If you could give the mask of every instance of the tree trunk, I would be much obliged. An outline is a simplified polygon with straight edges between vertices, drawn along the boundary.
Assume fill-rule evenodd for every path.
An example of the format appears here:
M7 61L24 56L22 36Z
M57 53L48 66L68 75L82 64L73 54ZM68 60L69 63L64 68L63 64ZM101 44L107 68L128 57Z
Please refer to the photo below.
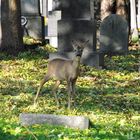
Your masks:
M21 15L20 0L1 0L1 21L2 35L2 39L0 49L8 54L17 55L23 48L23 39L21 25L21 21L20 17Z
M101 20L103 20L103 19L111 14L115 13L114 9L115 10L114 8L115 0L102 0L101 3Z
M116 3L116 14L123 16L125 18L127 18L126 9L126 5L125 7L126 3L125 5L125 0L117 0Z
M126 18L127 17L126 10L126 0L102 0L101 3L101 20L103 20L103 19L111 14L117 14L122 16Z

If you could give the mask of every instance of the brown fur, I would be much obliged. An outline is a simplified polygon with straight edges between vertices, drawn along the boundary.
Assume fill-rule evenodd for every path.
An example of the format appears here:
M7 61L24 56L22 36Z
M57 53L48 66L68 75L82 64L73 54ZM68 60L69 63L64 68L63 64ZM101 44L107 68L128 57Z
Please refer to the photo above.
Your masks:
M71 99L74 97L75 93L75 85L77 78L79 74L80 60L81 57L78 55L72 60L68 60L57 58L59 59L54 59L49 61L48 65L48 69L47 73L44 77L44 78L41 82L36 95L34 102L36 102L37 99L41 89L46 82L52 78L55 78L57 80L54 87L53 92L57 104L59 107L59 102L56 94L56 90L62 80L66 80L67 84L68 92L68 108L70 108L71 104ZM85 43L74 42L73 45L74 49L76 50L76 54L82 53L82 51L84 47Z

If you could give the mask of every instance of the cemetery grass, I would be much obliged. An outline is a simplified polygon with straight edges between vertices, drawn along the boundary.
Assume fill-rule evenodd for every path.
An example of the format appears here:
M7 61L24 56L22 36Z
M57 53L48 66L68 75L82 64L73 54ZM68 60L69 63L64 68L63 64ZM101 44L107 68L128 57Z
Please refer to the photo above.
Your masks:
M41 79L47 71L48 53L54 50L52 49L48 49L48 46L42 48L38 48L21 53L17 57L7 56L1 53L0 56L0 140L75 140L131 140L140 140L140 74L138 71L138 60L139 52L137 48L130 51L129 55L123 56L113 56L112 59L105 57L105 63L107 68L102 70L98 70L94 68L86 66L81 66L81 71L80 76L77 81L76 92L76 107L68 111L66 107L67 103L67 93L65 89L65 82L61 85L58 91L58 96L61 102L61 107L58 109L55 104L53 95L51 93L51 86L54 82L52 80L45 84L38 99L38 104L34 107L33 101L37 88ZM43 113L50 114L73 115L82 115L88 117L90 120L90 128L86 130L80 130L67 128L62 126L40 125L35 125L28 127L24 127L20 125L19 118L19 113Z

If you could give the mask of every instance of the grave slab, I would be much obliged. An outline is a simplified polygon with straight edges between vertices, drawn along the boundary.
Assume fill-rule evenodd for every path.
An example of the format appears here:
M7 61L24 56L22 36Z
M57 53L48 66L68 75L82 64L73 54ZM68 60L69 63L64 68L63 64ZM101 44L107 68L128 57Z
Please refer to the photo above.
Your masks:
M26 113L21 113L19 117L21 125L26 126L28 126L36 124L45 124L56 125L60 125L72 128L75 128L83 130L84 129L88 129L89 127L89 119L83 116L67 116L61 115L45 114L38 114L28 113L30 114Z

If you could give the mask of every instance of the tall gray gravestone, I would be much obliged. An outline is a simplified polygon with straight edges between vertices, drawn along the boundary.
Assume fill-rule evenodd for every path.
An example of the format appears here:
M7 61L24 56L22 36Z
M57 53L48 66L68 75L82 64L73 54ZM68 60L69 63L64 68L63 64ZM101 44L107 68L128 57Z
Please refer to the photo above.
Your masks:
M89 40L89 42L87 46L85 48L82 55L82 63L87 65L99 67L103 62L103 59L101 59L101 55L100 54L96 52L96 22L94 18L94 0L54 0L53 8L55 8L52 10L61 10L61 21L60 19L57 23L58 30L57 28L58 38L58 54L60 57L60 54L67 54L72 52L73 51L72 44L71 45L72 40L78 40L85 41ZM50 58L55 57L51 53ZM66 56L70 56L72 55L68 55Z
M127 53L128 49L128 24L126 20L122 17L118 15L114 14L111 15L105 18L101 24L100 29L100 52L111 55L118 54L123 54Z

